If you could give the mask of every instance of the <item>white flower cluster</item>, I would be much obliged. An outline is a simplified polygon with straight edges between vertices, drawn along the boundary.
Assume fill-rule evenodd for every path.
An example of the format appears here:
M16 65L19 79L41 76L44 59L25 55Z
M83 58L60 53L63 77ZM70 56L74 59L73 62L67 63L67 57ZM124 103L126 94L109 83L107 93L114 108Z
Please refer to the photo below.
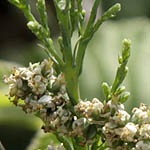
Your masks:
M13 68L12 73L9 77L5 77L4 82L10 84L9 88L10 88L9 96L11 97L15 97L14 100L17 104L17 102L19 99L25 100L23 99L27 99L25 98L33 96L32 97L37 100L38 98L38 96L43 95L46 91L48 86L52 86L53 82L55 82L56 78L54 75L54 70L52 66L53 65L52 61L48 60L44 60L42 63L38 63L32 64L30 63L28 68L23 67L19 68Z
M65 88L66 86L64 77L63 73L57 74L53 67L53 62L49 60L45 60L40 63L30 64L28 68L14 68L11 75L9 77L5 77L4 81L9 84L10 84L9 89L10 87L9 97L15 105L20 106L27 113L35 113L43 120L44 124L43 128L45 132L57 133L61 133L63 135L81 137L81 144L89 143L89 144L94 142L97 134L101 133L102 139L110 149L115 150L122 150L120 149L129 150L127 149L136 150L150 150L150 108L143 104L141 104L139 108L134 108L131 117L125 110L124 105L114 100L105 101L102 103L99 99L95 98L90 101L80 101L74 108L71 104ZM49 150L56 149L49 145ZM57 148L58 150L61 148Z
M54 132L56 129L64 133L65 133L69 130L65 126L66 122L72 120L72 117L71 112L67 111L69 110L64 109L64 106L69 103L68 96L65 87L65 82L63 74L59 74L58 76L53 68L53 64L51 60L44 60L44 61L40 63L30 64L28 68L13 68L12 73L9 77L5 77L4 81L9 84L9 90L10 88L9 94L9 98L12 99L13 103L18 106L22 107L23 110L27 113L35 113L43 120L45 124L44 128L45 132Z
M96 98L95 98L91 101L80 101L80 102L79 104L75 106L75 111L78 112L79 112L88 119L90 120L92 117L92 116L101 114L101 112L104 106L102 102Z
M118 104L110 99L106 104L106 102L102 103L97 99L94 98L92 101L81 101L76 107L75 105L75 110L80 116L85 117L84 120L88 119L88 123L100 125L101 130L102 128L102 132L104 139L104 140L110 148L110 150L119 150L123 149L126 150L130 149L135 150L149 150L150 148L150 108L147 107L143 104L141 104L139 108L134 108L132 112L133 112L132 117L125 111L125 108L123 104Z
M141 106L139 108L135 108L132 110L133 116L132 117L132 121L136 122L140 124L141 122L142 124L145 123L150 124L150 107L148 107L144 104L143 103L139 105Z
M131 119L129 116L124 114L122 117L125 115L126 116L126 117L128 121L124 126L120 126L116 125L116 126L112 123L109 122L105 124L105 125L103 128L104 134L106 135L106 139L107 143L110 147L114 147L112 146L116 144L114 143L119 143L117 147L115 145L114 149L120 150L121 149L128 150L129 148L133 150L150 150L150 116L149 111L150 113L150 108L143 104L141 104L139 108L134 108L132 112L133 113ZM122 146L121 145L120 147L121 143L123 143ZM123 118L122 120L124 120ZM120 143L119 141L120 139Z

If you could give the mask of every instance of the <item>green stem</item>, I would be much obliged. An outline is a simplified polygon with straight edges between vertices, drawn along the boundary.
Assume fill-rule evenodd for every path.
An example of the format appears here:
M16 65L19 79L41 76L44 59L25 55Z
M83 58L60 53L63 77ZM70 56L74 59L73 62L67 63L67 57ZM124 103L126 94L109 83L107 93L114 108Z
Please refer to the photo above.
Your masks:
M108 11L104 13L102 17L94 24L96 16L97 8L98 8L97 5L98 4L100 3L100 0L95 0L95 2L92 9L93 14L91 14L88 24L86 27L85 31L79 43L79 45L76 58L77 68L77 72L79 76L81 74L83 62L86 49L89 42L92 38L94 34L99 28L101 24L109 19L114 17L116 14L116 13L120 11L121 7L119 3L116 4L109 9L108 10Z
M45 37L44 42L44 44L50 52L51 54L54 58L54 60L55 58L58 63L61 69L62 72L65 64L64 63L60 58L55 51L53 44L53 41L50 39L46 39Z
M77 52L76 63L74 64L78 64L76 66L76 71L78 76L80 76L80 75L82 71L83 59L84 59L85 51L87 47L88 43L90 39L88 39L82 38L79 43L78 51Z
M86 27L86 30L88 30L92 27L95 22L96 17L97 13L97 10L101 1L102 0L95 0L91 13L88 23ZM86 32L86 31L85 30L85 32Z
M27 11L27 9L23 9L23 11L24 15L28 21L38 22L36 20L32 14L29 8Z
M78 76L76 75L75 68L71 68L66 66L65 75L65 79L67 83L66 88L67 86L67 91L73 105L75 105L79 103L80 99L79 89L79 85Z

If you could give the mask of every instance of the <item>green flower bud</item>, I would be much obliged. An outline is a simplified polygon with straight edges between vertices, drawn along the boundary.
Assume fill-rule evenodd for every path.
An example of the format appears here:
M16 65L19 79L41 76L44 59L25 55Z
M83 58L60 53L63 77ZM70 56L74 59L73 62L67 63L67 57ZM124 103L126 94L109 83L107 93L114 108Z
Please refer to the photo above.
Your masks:
M122 55L123 63L127 63L128 59L130 55L130 53L131 41L127 39L125 39L123 40L123 44Z
M119 102L124 103L126 102L130 95L130 93L128 92L126 92L122 94L119 98Z
M110 89L109 85L105 82L102 83L102 89L103 87L104 93L105 94L107 101L109 98L110 93Z
M102 15L102 20L105 21L116 16L116 13L120 11L121 9L121 5L118 3L116 4L109 9L108 10L106 13L104 13L103 17Z

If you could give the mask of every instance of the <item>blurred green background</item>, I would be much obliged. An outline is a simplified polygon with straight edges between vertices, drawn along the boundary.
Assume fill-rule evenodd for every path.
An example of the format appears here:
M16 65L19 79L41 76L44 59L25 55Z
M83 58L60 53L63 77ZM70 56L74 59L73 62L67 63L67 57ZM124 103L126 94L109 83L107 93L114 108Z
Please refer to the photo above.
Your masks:
M138 0L103 0L100 8L102 13L103 12L116 2L120 2L122 5L122 10L116 18L103 24L93 39L89 44L84 63L83 73L80 79L81 95L82 98L92 99L93 97L97 97L102 100L104 99L101 83L106 80L111 85L114 79L118 63L117 59L122 47L122 41L125 37L131 39L132 43L132 50L129 62L129 72L124 84L131 93L130 100L125 104L129 112L131 111L133 107L138 106L142 102L150 105L150 49L150 0L144 0L142 1ZM11 104L5 95L8 93L8 86L4 85L2 79L4 74L9 74L12 67L17 66L28 66L28 62L33 62L41 61L47 57L43 51L37 45L38 42L34 36L26 27L26 21L22 14L19 10L12 6L5 0L1 0L0 3L0 140L6 148L8 150L25 150L31 141L31 139L40 128L42 123L39 119L31 115L25 115L22 111ZM54 39L59 35L59 29L57 23L55 11L52 1L46 0L49 17L49 26L51 27L52 35ZM36 10L34 6L33 13L37 16ZM32 0L33 5L36 0ZM74 37L73 42L77 39ZM85 1L91 2L91 0L87 0Z

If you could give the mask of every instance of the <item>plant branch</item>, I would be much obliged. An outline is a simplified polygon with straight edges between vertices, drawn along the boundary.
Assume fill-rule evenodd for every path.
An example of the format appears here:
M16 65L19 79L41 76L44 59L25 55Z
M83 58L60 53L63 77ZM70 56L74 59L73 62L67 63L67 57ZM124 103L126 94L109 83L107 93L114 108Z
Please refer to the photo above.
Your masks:
M114 82L112 86L111 92L113 93L111 94L114 94L120 85L123 81L126 76L128 71L128 67L126 66L128 61L128 59L130 55L130 50L131 44L130 40L125 39L123 42L122 54L123 55L119 57L119 62L120 66L118 67L116 76Z
M86 49L89 42L92 38L94 34L99 28L102 23L107 20L115 16L117 12L119 12L121 8L120 4L116 4L105 12L101 18L94 24L96 16L97 10L97 4L99 4L100 0L99 0L95 1L95 2L92 10L93 14L91 14L88 24L84 33L80 40L76 59L77 68L77 72L78 76L81 74L82 70L83 63L85 52Z
M70 14L69 1L63 3L63 1L55 0L53 0L54 2L57 14L57 16L59 23L60 28L62 36L62 39L64 47L64 59L67 67L72 67L73 60L72 53L71 36L72 27L71 26Z

